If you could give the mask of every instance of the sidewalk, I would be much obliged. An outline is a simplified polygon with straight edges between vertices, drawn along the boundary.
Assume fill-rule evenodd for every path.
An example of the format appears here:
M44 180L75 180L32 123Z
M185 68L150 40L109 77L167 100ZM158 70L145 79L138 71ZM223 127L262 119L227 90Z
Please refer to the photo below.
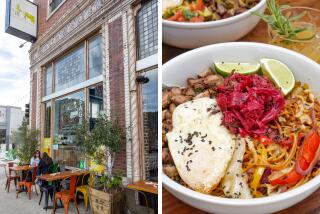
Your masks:
M3 167L0 167L0 214L27 214L31 213L36 214L51 214L53 209L48 209L46 212L43 208L44 204L44 195L42 200L41 205L38 205L40 197L40 194L37 196L35 192L32 193L32 198L30 201L25 193L20 193L18 199L16 199L16 193L15 189L14 182L12 182L10 187L10 191L8 194L5 190L5 186L6 178ZM82 199L78 203L80 214L90 214L90 209L86 212ZM69 203L69 214L77 213L73 202ZM65 211L61 208L56 210L56 213L62 214ZM51 201L49 199L49 205L52 205ZM38 193L39 191L39 187L37 187Z

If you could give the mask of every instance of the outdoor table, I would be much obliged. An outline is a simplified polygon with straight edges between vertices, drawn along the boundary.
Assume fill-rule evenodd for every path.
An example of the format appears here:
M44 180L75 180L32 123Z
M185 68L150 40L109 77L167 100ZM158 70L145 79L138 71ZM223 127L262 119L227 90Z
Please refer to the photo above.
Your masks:
M51 182L53 181L65 179L72 176L79 176L88 172L89 171L81 170L75 170L73 171L69 171L59 172L50 174L40 175L42 176L37 176L37 178L44 181ZM48 206L46 203L44 209L53 209L53 206ZM55 194L55 188L53 191L53 197Z
M27 171L32 169L36 167L36 166L25 165L23 166L18 166L10 167L10 170L18 172L16 171Z
M128 190L129 189L141 191L145 192L150 193L152 194L152 198L153 208L157 214L158 206L157 200L158 190L158 183L156 182L142 180L142 181L135 182L127 185Z
M172 213L194 213L201 214L206 213L184 203L175 197L164 188L163 187L162 202L162 210L163 214ZM318 200L314 200L320 197L320 189L311 196L299 203L291 207L281 211L279 213L283 214L292 213L320 213L320 204ZM251 32L238 41L245 42L253 42L268 43L268 35L267 30L268 28L266 23L261 20L258 24ZM320 10L320 0L276 0L280 4L284 4L292 6L296 6L309 7L314 8ZM165 63L171 59L190 50L178 48L163 44L162 49L162 55L163 63Z

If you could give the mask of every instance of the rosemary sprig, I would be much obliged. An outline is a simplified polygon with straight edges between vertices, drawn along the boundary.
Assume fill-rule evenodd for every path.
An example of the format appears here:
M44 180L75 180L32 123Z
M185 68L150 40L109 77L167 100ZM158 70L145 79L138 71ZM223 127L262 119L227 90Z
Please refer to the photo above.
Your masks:
M298 33L303 31L307 29L304 27L293 27L292 22L298 20L306 14L306 12L305 11L295 16L288 18L283 15L281 11L284 9L291 7L287 5L284 5L281 6L277 4L276 0L268 0L267 3L267 7L270 13L270 15L263 14L258 12L251 12L255 15L259 16L264 21L275 31L280 35L286 38L292 39L295 38Z

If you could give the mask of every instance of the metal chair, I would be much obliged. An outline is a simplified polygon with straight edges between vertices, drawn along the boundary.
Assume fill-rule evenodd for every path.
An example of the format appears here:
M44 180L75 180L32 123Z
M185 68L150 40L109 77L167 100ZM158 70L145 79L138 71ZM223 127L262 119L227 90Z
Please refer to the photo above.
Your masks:
M67 190L61 190L60 192L56 192L54 196L53 207L53 214L54 214L57 206L56 201L59 199L61 199L63 203L65 214L68 214L69 204L71 200L73 200L77 210L77 213L79 214L79 211L75 195L75 192L77 180L77 176L71 176L70 179L70 188ZM65 180L68 178L64 179Z
M32 173L32 177L31 181L24 180L18 183L18 185L19 191L17 191L16 196L16 198L18 198L18 194L22 192L22 188L23 186L25 187L27 192L29 195L29 200L31 200L32 186L34 186L36 194L37 196L38 194L37 189L35 183L37 172L37 167L35 167L34 169L33 167Z
M11 181L14 181L16 189L17 187L17 181L21 180L20 179L20 177L16 175L15 175L10 174L12 173L12 169L11 171L10 167L13 167L13 163L8 163L8 166L9 170L7 172L7 167L5 166L4 166L6 177L7 178L6 182L5 191L6 189L8 193L9 193Z
M83 174L80 185L76 188L76 198L77 200L78 193L82 193L84 198L84 204L86 209L88 210L89 195L88 188L88 183L90 183L91 177L90 173L88 173L84 175Z
M129 213L140 214L153 214L156 212L151 208L149 208L149 206L146 194L143 192L138 190L134 190L126 188L125 190L126 194L126 203L127 211L129 211ZM137 198L138 194L140 194L141 194L145 202L146 206L143 206L139 204L138 196ZM135 193L139 193L137 194Z

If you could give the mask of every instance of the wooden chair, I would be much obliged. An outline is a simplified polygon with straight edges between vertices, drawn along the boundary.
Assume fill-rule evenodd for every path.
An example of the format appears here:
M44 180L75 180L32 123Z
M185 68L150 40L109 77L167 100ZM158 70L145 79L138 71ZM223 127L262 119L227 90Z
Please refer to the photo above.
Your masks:
M75 195L76 186L77 180L77 176L71 176L70 179L70 186L68 190L64 190L55 193L53 204L53 214L54 214L57 206L57 199L62 200L64 208L65 214L68 214L68 210L70 201L73 200L77 210L77 213L79 214L79 211ZM65 180L69 178L64 179Z
M91 177L90 173L88 173L84 175L83 176L81 180L80 187L79 185L76 189L76 198L77 200L78 193L82 193L84 198L84 204L86 209L88 210L89 193L88 190L88 183L90 183Z
M16 198L18 198L18 194L22 192L22 188L23 186L25 187L27 192L29 196L29 200L31 200L32 188L33 185L35 187L35 191L38 196L38 194L37 189L35 183L37 172L37 167L35 167L34 169L33 167L32 173L32 177L31 181L28 181L24 180L18 183L18 188L19 190L17 191Z
M12 175L12 170L9 168L15 166L14 165L13 163L8 163L8 167L9 169L8 172L6 167L4 167L7 180L6 181L5 191L6 189L8 193L9 193L11 181L14 181L15 185L16 188L17 186L17 181L21 180L20 179L20 177L15 174L16 175Z

